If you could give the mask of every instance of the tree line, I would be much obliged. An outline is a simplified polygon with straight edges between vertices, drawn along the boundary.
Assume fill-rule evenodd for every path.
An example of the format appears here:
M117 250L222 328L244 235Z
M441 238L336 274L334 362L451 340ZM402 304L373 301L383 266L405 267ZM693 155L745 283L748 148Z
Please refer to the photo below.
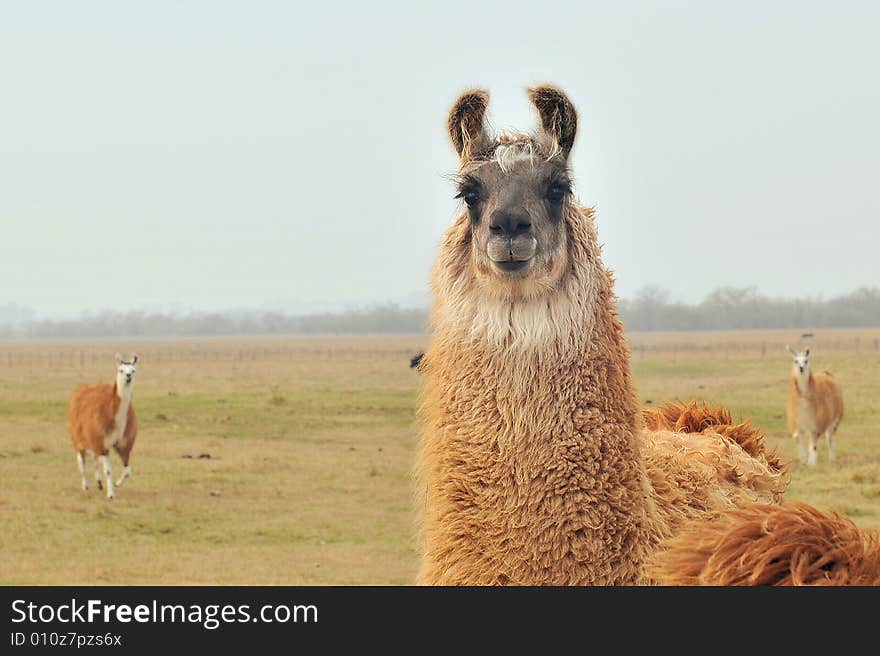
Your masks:
M421 333L427 331L427 309L403 308L391 303L331 313L292 315L276 312L254 313L195 313L180 315L142 312L105 312L71 320L39 319L0 325L0 339L28 338L53 339L114 337L177 337L292 334L334 334ZM864 287L842 296L826 300L805 298L796 299L772 298L759 294L755 287L717 289L699 303L687 304L670 300L670 292L649 285L630 298L619 300L620 315L629 331L668 331L746 329L799 329L880 326L880 287Z
M180 315L145 312L141 311L119 312L108 311L76 319L57 320L53 319L37 320L15 325L0 325L0 338L31 338L54 339L112 337L192 337L303 334L362 334L385 333L420 333L425 331L427 312L423 309L401 308L393 303L337 312L302 315L289 315L277 312L253 313L192 313Z
M880 326L880 287L862 287L848 294L826 300L818 298L774 298L761 295L755 286L741 288L723 287L715 290L696 305L670 301L669 291L650 286L642 289L631 299L622 299L619 304L620 314L629 330L648 331L771 329L851 328Z

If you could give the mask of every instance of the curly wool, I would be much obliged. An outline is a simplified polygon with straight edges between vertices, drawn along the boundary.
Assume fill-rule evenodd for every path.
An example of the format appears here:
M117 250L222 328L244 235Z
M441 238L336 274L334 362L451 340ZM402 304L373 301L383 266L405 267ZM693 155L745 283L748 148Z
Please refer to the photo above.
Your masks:
M689 519L713 517L726 508L746 500L777 502L785 486L784 474L764 455L753 457L759 439L745 426L715 422L698 433L676 433L666 429L643 433L622 326L617 316L612 275L601 265L592 214L589 208L572 206L565 216L567 233L566 272L558 287L528 301L509 300L505 314L492 307L470 270L468 216L463 213L446 233L431 283L436 298L431 317L433 334L422 365L425 374L420 415L424 425L419 456L417 502L422 511L423 559L417 581L426 584L619 584L648 582L643 566L658 544Z
M860 529L850 520L834 512L824 513L806 504L794 502L782 506L755 504L727 511L714 521L696 523L662 545L649 569L651 576L665 585L705 585L718 586L741 585L880 585L880 536L877 532Z
M719 513L732 507L754 502L781 503L788 480L783 471L773 469L764 458L751 455L736 442L719 431L707 429L700 433L678 433L670 431L645 431L645 463L664 537L668 536L690 521L712 519ZM721 430L732 427L721 426Z
M786 468L776 451L767 451L765 434L749 420L735 424L728 409L719 405L712 406L692 400L688 402L667 402L660 406L643 409L642 413L645 429L653 431L665 430L682 433L696 433L713 432L736 442L746 453L764 463L770 470L783 474Z

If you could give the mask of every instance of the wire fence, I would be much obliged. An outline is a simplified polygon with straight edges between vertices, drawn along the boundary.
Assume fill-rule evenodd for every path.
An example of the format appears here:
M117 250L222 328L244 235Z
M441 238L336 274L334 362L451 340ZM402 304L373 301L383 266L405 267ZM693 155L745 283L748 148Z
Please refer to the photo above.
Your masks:
M813 341L807 344L801 341L767 340L743 340L705 341L681 339L674 341L655 342L651 341L630 340L631 353L636 357L642 357L653 354L670 354L674 357L678 354L717 354L728 357L745 355L767 357L776 357L786 352L787 346L798 347L808 346L814 350L820 350L824 352L842 352L846 351L865 352L880 352L880 337L872 336L856 336L852 337L824 339Z
M23 365L76 366L83 367L111 361L115 352L119 351L127 357L130 352L137 352L141 361L155 364L198 363L268 363L272 361L293 361L301 359L319 359L334 360L352 358L400 359L406 361L423 350L428 340L425 336L383 336L330 339L310 339L294 338L267 342L215 339L195 343L190 340L104 342L100 341L59 343L27 342L0 342L0 366L14 367ZM786 352L786 346L801 347L808 346L819 352L841 352L880 353L880 330L872 330L859 334L840 334L828 333L805 339L800 338L786 339L779 335L754 334L670 333L638 333L627 336L633 358L664 356L670 359L703 355L715 358L756 357L778 357Z
M394 346L390 344L377 348L368 345L317 345L309 346L298 344L271 346L238 346L219 343L204 347L182 347L171 344L163 348L149 345L131 345L121 353L127 358L130 352L136 351L140 361L153 364L172 363L266 363L274 361L291 361L299 359L341 359L357 357L409 359L419 351L419 346ZM52 345L0 345L0 364L10 367L31 364L42 364L50 366L87 366L112 361L115 352L110 345L90 345L72 344L68 346Z

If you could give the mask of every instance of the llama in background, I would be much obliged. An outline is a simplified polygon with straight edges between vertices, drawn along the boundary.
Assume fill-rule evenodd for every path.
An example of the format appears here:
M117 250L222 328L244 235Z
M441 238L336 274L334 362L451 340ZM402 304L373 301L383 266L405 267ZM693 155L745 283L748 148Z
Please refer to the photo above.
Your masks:
M95 478L98 489L102 488L99 461L102 466L108 499L114 497L114 490L108 449L114 448L122 459L124 470L115 485L120 486L131 475L130 454L137 436L137 421L132 401L133 383L138 356L132 353L131 362L124 362L122 356L116 353L117 371L114 384L100 382L81 385L74 389L68 406L67 421L69 435L77 456L77 460L82 479L82 490L88 489L85 471L85 453L90 452L95 460Z
M825 435L830 460L834 461L834 436L843 416L844 408L841 388L830 372L812 373L809 362L810 348L800 352L794 351L790 346L786 348L793 355L793 366L787 410L787 421L789 430L798 445L802 462L812 466L817 462L817 441L821 435Z

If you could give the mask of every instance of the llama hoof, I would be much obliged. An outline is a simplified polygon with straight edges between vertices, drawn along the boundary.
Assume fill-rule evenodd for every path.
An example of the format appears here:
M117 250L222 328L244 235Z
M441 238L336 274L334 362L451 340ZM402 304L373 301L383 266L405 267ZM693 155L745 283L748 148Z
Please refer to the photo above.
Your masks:
M102 481L97 481L97 486L98 490L103 490L103 484L100 482Z

